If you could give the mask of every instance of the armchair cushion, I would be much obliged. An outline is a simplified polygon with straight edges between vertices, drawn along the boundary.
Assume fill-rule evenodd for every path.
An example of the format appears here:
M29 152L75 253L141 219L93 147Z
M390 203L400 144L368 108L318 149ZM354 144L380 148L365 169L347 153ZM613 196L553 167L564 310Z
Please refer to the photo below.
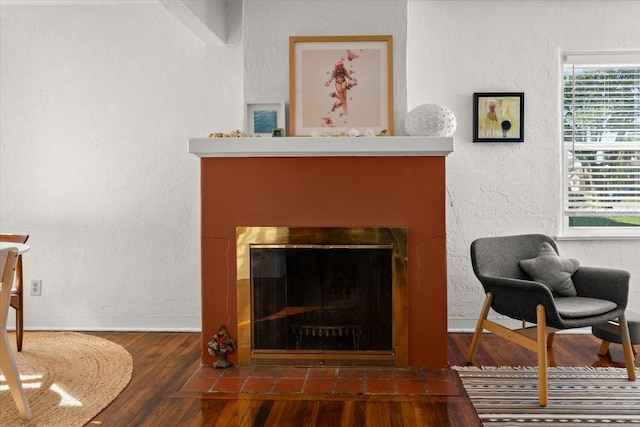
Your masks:
M539 255L535 258L520 260L519 265L524 271L536 281L544 284L553 291L561 295L569 297L576 297L577 293L571 278L573 274L579 267L579 261L575 259L561 258L549 243L543 242L540 246L540 250Z
M575 318L595 316L609 312L617 308L617 304L611 301L593 298L577 297L557 297L555 301L556 308L560 316L567 318Z

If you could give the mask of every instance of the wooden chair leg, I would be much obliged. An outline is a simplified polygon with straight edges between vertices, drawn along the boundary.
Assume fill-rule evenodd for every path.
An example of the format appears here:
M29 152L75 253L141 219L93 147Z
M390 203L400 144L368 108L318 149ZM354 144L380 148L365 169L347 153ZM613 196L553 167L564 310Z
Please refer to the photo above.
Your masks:
M14 356L11 349L6 330L0 332L0 340L4 340L0 347L0 366L4 375L10 392L14 400L19 412L24 419L31 419L31 413L24 389L21 381Z
M547 347L547 362L548 360L547 366L551 366L553 367L557 366L553 349L553 345L554 341L556 335L555 332L551 332L546 335L547 341L546 345Z
M622 314L619 319L620 334L623 346L626 366L627 367L628 379L632 381L636 381L636 377L633 353L626 315Z
M12 301L15 297L17 301L15 305L12 304L16 311L16 336L17 350L18 352L22 351L23 334L24 326L23 306L24 298L23 270L22 261L22 257L20 254L17 260L15 276L17 291L16 295L12 295Z
M539 405L544 407L547 406L548 398L548 391L547 368L548 363L547 356L547 341L546 318L545 310L543 305L538 305L536 310L537 312L537 342L538 364L538 376L539 398Z
M479 343L483 332L483 325L491 307L492 297L492 293L487 293L481 311L476 327L472 340L471 345L467 357L467 364L471 364L473 361Z
M16 311L16 333L17 351L20 352L22 351L23 333L24 329L23 306L23 295L20 293L18 297L19 301L18 306L20 307Z
M552 347L555 337L555 332L552 332L547 335L547 347L550 348Z
M609 350L610 342L606 341L607 340L602 340L602 342L600 346L598 351L598 355L604 356L607 355L607 354Z

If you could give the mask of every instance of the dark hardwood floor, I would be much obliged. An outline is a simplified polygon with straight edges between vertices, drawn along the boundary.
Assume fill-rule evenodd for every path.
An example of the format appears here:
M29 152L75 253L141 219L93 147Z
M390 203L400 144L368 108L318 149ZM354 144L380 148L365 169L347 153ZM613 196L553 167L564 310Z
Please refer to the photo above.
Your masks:
M325 426L481 426L475 410L466 396L354 396L343 397L317 396L302 398L296 396L250 395L229 395L179 392L181 388L200 365L199 333L171 333L95 332L91 334L119 343L131 353L134 363L134 371L132 381L119 397L87 425L118 426ZM553 346L553 358L556 366L624 366L621 346L612 344L611 357L597 356L599 342L594 336L583 334L558 334ZM536 366L536 357L534 353L493 335L485 334L479 346L474 364L481 365ZM451 333L449 337L449 360L451 366L467 364L465 358L471 339L471 334ZM636 366L640 366L640 361L636 359Z

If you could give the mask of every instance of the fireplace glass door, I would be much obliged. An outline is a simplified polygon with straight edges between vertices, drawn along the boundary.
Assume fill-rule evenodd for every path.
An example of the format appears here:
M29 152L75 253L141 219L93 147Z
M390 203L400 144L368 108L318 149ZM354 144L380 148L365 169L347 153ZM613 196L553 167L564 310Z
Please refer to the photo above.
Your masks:
M393 351L392 330L393 303L392 299L393 263L393 245L346 245L342 246L302 245L250 245L250 261L252 350L276 350L310 352L343 351Z

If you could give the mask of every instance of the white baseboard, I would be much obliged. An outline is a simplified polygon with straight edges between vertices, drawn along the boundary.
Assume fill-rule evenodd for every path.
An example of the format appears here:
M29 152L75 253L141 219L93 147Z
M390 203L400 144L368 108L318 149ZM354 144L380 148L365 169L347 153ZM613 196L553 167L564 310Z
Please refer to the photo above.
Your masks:
M25 331L52 331L105 332L177 332L200 333L202 328L186 327L141 327L137 326L129 327L124 326L110 327L82 326L84 327L66 326L31 326L25 327ZM448 332L457 333L473 333L475 330L477 319L448 318ZM591 328L586 327L561 331L557 333L591 334ZM511 328L515 328L519 327L521 323L512 319L493 319L501 322L505 326ZM15 331L14 327L9 324L8 331Z

